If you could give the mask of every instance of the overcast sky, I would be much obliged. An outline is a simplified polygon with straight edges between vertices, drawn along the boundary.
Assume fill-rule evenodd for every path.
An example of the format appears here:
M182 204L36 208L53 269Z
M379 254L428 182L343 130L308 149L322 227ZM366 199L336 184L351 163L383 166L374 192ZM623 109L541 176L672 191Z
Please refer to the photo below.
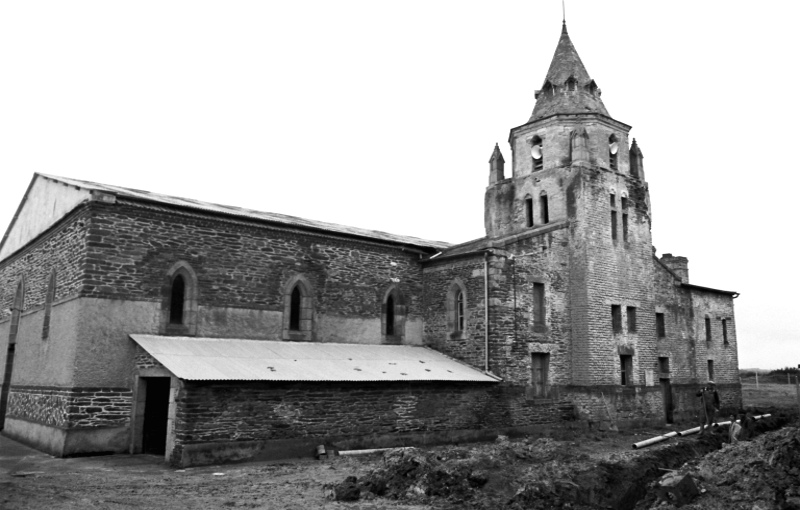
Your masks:
M483 194L488 181L488 160L497 141L509 162L508 129L527 122L562 29L560 0L491 1L144 1L26 1L0 2L0 230L8 225L35 171L443 241L461 242L483 236ZM799 291L796 267L800 105L797 99L800 2L678 1L667 2L567 0L567 26L587 70L602 89L604 102L612 117L629 125L643 152L653 208L653 242L659 252L689 257L691 283L741 292L735 304L741 368L775 368L800 365Z

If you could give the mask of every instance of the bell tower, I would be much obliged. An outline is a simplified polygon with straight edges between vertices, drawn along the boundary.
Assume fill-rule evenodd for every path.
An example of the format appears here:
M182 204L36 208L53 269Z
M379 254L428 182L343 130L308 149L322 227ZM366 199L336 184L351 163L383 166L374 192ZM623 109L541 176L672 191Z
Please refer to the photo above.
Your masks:
M651 286L653 275L653 252L650 233L650 206L647 185L644 180L643 157L638 144L629 145L629 126L611 117L601 98L601 90L588 73L575 48L564 23L552 61L540 89L535 92L535 105L527 123L510 130L511 169L507 176L494 165L485 196L485 233L493 243L514 253L516 244L558 230L562 248L541 263L560 269L568 286L568 296L571 376L570 385L618 384L621 376L640 385L656 359L654 347L643 343L654 327L654 298ZM493 162L501 159L496 147ZM621 369L621 359L629 364Z
M556 50L541 88L535 92L535 106L527 123L512 129L509 136L512 161L510 176L500 179L494 166L485 198L485 229L488 237L495 238L514 234L549 223L566 220L570 214L565 194L566 186L575 177L577 168L601 167L622 175L630 175L634 172L638 178L644 179L639 148L634 145L635 159L631 166L628 145L629 126L613 119L609 114L601 98L601 90L586 70L570 38L564 22Z

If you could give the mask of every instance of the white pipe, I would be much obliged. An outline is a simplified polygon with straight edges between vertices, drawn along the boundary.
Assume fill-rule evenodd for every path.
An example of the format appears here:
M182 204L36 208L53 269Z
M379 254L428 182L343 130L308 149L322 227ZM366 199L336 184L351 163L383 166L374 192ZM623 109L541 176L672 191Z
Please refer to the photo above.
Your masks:
M382 452L392 450L402 450L411 448L413 447L399 447L397 448L378 448L374 449L352 450L347 450L337 452L341 456L349 456L364 455Z
M682 436L681 437L700 432L701 427L698 426L694 428L679 432L678 431L678 436ZM713 423L712 426L713 427L725 425L729 425L731 422L729 421L723 422ZM753 420L757 420L762 418L766 418L771 416L771 414L767 414L763 415L755 416Z
M666 434L633 444L633 448L636 449L642 448L654 444L661 442L670 438L678 435L678 432L674 431Z

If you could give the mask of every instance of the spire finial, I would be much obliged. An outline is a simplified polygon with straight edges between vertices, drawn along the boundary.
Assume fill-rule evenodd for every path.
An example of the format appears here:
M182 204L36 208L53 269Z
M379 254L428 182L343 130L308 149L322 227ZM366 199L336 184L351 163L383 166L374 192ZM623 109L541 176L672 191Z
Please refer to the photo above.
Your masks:
M565 0L562 0L562 24L564 25L566 24L565 19Z

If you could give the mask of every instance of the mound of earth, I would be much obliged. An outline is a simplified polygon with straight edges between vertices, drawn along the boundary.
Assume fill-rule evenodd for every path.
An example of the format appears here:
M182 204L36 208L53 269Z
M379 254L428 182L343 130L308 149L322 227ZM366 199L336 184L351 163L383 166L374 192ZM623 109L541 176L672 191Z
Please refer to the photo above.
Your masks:
M347 501L382 498L429 505L434 508L451 508L485 510L502 508L511 510L564 508L581 509L609 508L622 509L675 507L677 502L664 497L661 477L666 472L673 478L689 474L690 478L682 483L697 488L688 499L694 506L685 508L718 508L703 503L720 491L733 498L723 508L746 508L731 505L738 501L765 501L784 506L766 506L762 508L794 508L800 469L798 429L794 427L731 446L726 445L727 427L719 427L711 435L686 437L641 450L618 451L602 456L590 454L586 445L594 440L590 437L571 442L557 441L546 438L512 441L501 435L495 443L471 446L443 447L425 450L412 448L390 450L384 454L382 465L358 478L352 476L328 489L334 500ZM757 432L782 426L787 421L783 417L764 421ZM749 449L775 452L763 458L749 453ZM757 469L762 469L765 474L756 476ZM746 451L739 456L732 452Z
M683 477L687 475L693 479L701 494L690 503L680 507L684 509L724 510L800 510L800 427L790 426L776 431L768 432L751 440L725 445L719 450L686 464L668 477ZM646 498L637 505L637 509L657 508L667 510L678 507L669 497L664 498L658 489L664 480L659 480L652 484Z

